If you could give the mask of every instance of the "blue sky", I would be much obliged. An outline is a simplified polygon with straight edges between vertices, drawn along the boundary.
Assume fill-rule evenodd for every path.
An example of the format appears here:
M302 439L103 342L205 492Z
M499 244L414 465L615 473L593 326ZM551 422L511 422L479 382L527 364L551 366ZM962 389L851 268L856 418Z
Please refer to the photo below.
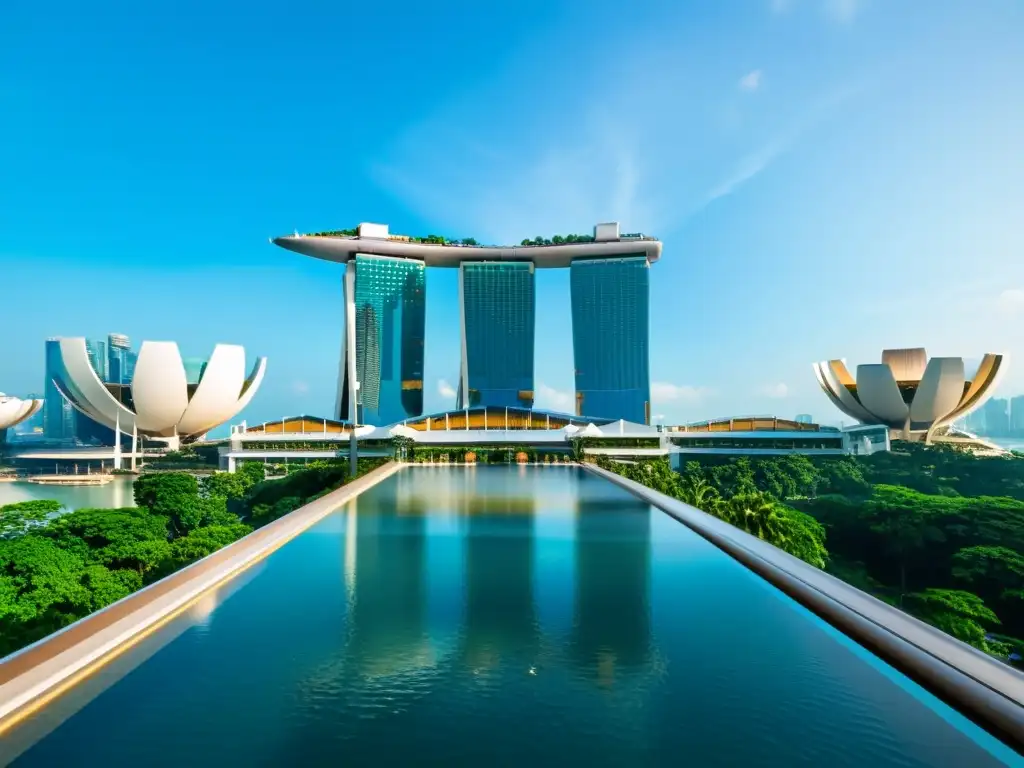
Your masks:
M278 234L386 221L395 232L518 242L525 237L582 231L609 219L664 239L664 257L652 270L653 412L670 422L741 413L812 414L825 422L839 419L815 384L810 362L830 357L874 363L883 347L924 345L931 354L977 356L1003 350L1013 356L1002 394L1024 389L1024 3L932 0L703 0L652 2L395 3L345 8L334 2L54 2L6 7L0 37L0 266L4 312L0 390L19 394L42 389L44 337L124 332L134 339L176 339L186 356L207 354L215 342L236 342L269 359L267 382L243 417L255 422L300 412L328 414L333 402L341 328L340 268L274 248L266 238ZM537 406L570 408L572 373L567 274L538 274ZM428 276L427 409L441 410L458 371L456 272L433 270Z

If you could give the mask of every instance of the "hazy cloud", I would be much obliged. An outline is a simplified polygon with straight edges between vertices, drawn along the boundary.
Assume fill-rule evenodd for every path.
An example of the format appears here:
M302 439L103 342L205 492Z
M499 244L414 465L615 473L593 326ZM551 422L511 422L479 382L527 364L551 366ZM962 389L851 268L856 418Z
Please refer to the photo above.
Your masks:
M732 193L766 169L780 156L791 149L806 133L833 113L837 107L846 101L859 90L858 86L853 86L831 93L794 120L788 130L776 136L754 151L740 159L731 173L711 189L701 207Z
M696 403L701 401L711 394L711 390L707 388L685 385L677 385L666 382L651 382L651 400L660 403L669 402L675 402Z
M743 76L739 81L738 85L741 90L749 92L756 91L759 87L762 76L762 71L759 69L750 72Z
M773 399L781 399L786 398L789 394L788 386L782 382L768 384L761 388L760 394Z
M860 11L863 5L862 0L825 0L825 11L828 17L833 20L840 23L848 23L854 20Z
M292 382L292 391L294 395L301 396L307 395L310 389L308 382L297 380Z
M573 398L572 393L561 391L551 387L539 381L536 388L535 408L542 410L547 410L565 413L569 413L573 412L572 406Z
M444 379L440 379L438 382L438 393L442 398L449 399L454 399L458 395L456 391L448 381Z
M996 308L999 314L1012 317L1017 316L1024 313L1024 290L1018 289L1006 289L999 294L996 301Z

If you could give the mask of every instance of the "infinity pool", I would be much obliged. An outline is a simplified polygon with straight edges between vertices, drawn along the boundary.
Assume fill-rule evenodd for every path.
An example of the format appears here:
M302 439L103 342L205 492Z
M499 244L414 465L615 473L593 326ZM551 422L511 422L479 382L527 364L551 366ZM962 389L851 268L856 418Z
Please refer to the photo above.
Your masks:
M17 766L437 765L584 766L962 766L1019 765L1021 758L680 524L608 482L574 468L503 468L405 469L318 524L123 656L9 736L5 747Z

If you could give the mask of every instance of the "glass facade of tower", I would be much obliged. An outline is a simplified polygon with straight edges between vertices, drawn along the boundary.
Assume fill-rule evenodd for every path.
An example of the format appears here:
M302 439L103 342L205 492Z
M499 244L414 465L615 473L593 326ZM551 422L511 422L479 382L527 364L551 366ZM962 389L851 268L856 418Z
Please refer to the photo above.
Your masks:
M62 396L54 383L54 379L62 377L63 365L60 349L60 339L52 338L45 341L45 372L43 418L44 422L44 435L47 439L56 440L74 439L76 427L75 411L69 402Z
M459 407L499 406L532 408L534 399L534 356L535 294L534 265L528 262L463 262L460 267L460 292L462 304L462 368L459 385Z
M122 334L109 334L107 342L107 376L105 381L116 384L126 384L130 383L134 370L135 355L130 348L130 341L128 337Z
M346 301L355 301L355 349L357 393L357 421L362 424L383 426L422 414L425 316L425 266L420 260L358 254L355 258L356 271L354 297L346 296ZM341 413L348 414L348 396L354 388L348 380L348 366L345 367Z
M570 271L576 399L576 415L615 419L647 424L650 419L649 343L649 265L645 256L573 261Z

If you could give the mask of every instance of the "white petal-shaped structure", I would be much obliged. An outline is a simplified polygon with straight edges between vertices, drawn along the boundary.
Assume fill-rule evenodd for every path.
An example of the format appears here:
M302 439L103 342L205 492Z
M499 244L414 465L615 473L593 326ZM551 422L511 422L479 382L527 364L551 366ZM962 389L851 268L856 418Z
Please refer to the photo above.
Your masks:
M186 434L199 434L205 432L218 423L218 415L235 407L245 384L246 376L244 347L236 345L217 345L209 360L192 397L186 401L186 405L178 423L179 430Z
M820 386L835 406L861 423L884 425L901 432L903 440L921 439L930 443L940 428L945 428L977 408L987 399L1005 368L1006 356L1001 354L985 354L974 380L966 381L964 359L948 357L928 359L925 348L883 350L882 363L858 365L856 379L850 376L843 361L837 360L815 363L813 367Z
M140 349L131 383L127 386L102 382L89 362L84 338L69 338L60 341L62 369L55 383L63 395L79 410L101 424L128 434L135 432L154 438L163 438L171 446L202 434L232 418L250 402L261 384L266 368L266 358L259 359L247 377L244 347L217 344L197 385L189 385L183 361L176 342L144 342Z
M871 423L872 415L856 399L850 392L851 388L855 389L856 385L854 380L847 370L844 360L833 360L815 364L814 369L820 385L836 406L842 411L865 423Z
M16 425L26 420L38 412L43 404L43 400L35 399L24 400L14 397L9 397L0 393L0 432Z
M182 359L176 343L172 342L145 342L141 347L130 386L136 419L136 427L144 433L173 437L174 430L189 404L187 377Z
M858 366L856 375L858 400L863 407L883 422L893 428L904 429L909 419L910 407L904 400L891 368L884 364L867 364Z
M963 358L931 358L920 379L912 400L910 411L911 429L920 424L927 429L957 408L965 391L965 371Z

